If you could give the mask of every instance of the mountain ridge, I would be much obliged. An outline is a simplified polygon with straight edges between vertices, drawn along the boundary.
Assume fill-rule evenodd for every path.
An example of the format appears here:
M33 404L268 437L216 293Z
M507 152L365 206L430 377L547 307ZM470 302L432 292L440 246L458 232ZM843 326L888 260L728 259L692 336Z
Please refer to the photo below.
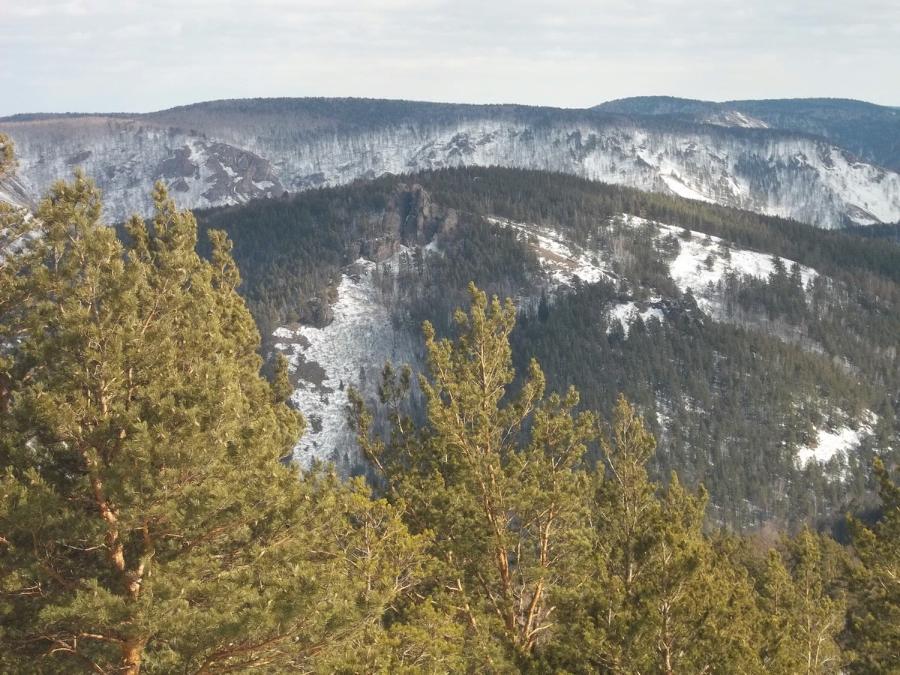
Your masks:
M576 112L609 109L632 102L657 100L702 106L721 106L749 104L846 104L889 111L900 111L900 106L891 106L858 99L839 97L812 97L714 100L710 99L696 99L667 95L641 95L613 99L589 106L569 107L513 103L474 103L416 99L398 99L378 97L348 96L300 96L224 98L199 101L145 112L129 111L106 112L100 111L71 111L57 112L37 111L16 113L0 117L0 122L29 121L40 119L94 117L145 117L198 107L226 103L277 102L291 102L306 101L382 103L387 102L418 105L478 108L513 108Z
M703 122L713 115L729 112L741 112L758 118L767 125L799 132L805 132L836 142L862 158L894 170L900 169L900 107L886 106L853 99L829 98L735 100L719 102L660 96L622 98L597 105L596 110Z
M166 182L180 206L194 208L236 203L387 174L402 174L448 166L497 166L554 171L803 220L828 229L900 221L900 173L864 161L851 151L807 130L780 129L744 113L724 110L718 120L696 119L680 114L651 115L592 109L569 109L511 105L473 105L346 98L213 100L142 115L33 115L0 122L0 129L15 140L20 158L19 180L34 198L58 177L81 165L105 190L119 195L108 214L119 221L134 212L147 213L149 189L157 179Z

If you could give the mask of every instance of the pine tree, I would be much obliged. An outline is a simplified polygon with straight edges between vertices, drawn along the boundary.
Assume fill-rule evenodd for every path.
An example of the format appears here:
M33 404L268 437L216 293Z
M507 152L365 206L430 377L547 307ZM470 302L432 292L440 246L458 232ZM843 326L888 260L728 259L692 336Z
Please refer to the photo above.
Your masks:
M385 480L387 493L407 508L406 519L414 531L433 530L434 537L430 552L437 562L432 598L438 606L448 608L466 630L468 656L474 669L523 667L553 631L554 596L574 574L586 540L586 474L578 469L594 426L591 414L573 415L578 394L544 396L544 376L534 361L517 392L509 391L514 379L509 338L515 322L515 307L508 301L504 304L470 285L471 308L468 314L456 311L457 339L438 339L430 324L424 326L428 371L418 382L426 402L426 422L420 430L395 413L392 440L387 446L368 437L371 419L356 395L356 416L362 446ZM384 401L396 400L405 376L389 371L382 392Z
M5 134L0 133L0 178L9 173L15 168L14 146L10 138Z
M293 392L293 386L291 385L289 371L289 363L286 357L282 354L278 353L275 358L272 380L273 399L275 403L286 403L290 398Z
M836 640L844 625L845 604L843 594L835 582L839 572L833 567L835 543L805 529L796 538L784 540L781 553L775 550L770 551L761 585L761 604L764 638L762 658L769 672L818 674L842 672L844 657Z
M656 445L639 415L623 396L618 399L610 433L603 436L601 443L608 476L598 475L594 514L595 534L594 571L582 591L568 595L559 618L564 627L549 659L551 664L570 672L761 672L755 653L753 590L745 573L731 566L702 533L706 494L693 495L683 488L674 474L663 496L647 476L646 465Z
M212 256L207 263L196 254L197 228L191 213L177 210L160 184L155 191L156 214L150 224L133 217L125 245L100 221L101 201L94 185L78 173L72 184L57 183L16 241L17 253L4 257L0 312L3 397L0 424L0 670L17 672L201 672L314 667L361 645L375 643L384 608L415 581L420 541L408 535L394 508L369 498L366 487L313 473L302 478L276 460L294 444L303 422L260 375L259 335L236 289L239 279L225 236L211 232Z
M853 672L886 674L898 672L898 655L900 651L900 487L891 478L889 471L879 459L875 461L875 472L879 485L879 494L882 503L880 520L871 527L867 527L857 520L851 520L853 546L861 564L850 578L852 595L849 616L849 642L854 654L850 667Z

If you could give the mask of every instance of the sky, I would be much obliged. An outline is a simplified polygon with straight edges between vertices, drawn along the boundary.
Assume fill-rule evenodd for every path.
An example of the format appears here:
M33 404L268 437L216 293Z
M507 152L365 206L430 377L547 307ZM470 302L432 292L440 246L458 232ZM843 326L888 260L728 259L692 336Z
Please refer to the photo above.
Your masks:
M0 116L26 112L145 112L210 99L268 96L351 96L477 103L504 102L582 108L626 96L661 94L713 100L823 96L854 98L900 106L900 1L891 0L257 0L0 0Z

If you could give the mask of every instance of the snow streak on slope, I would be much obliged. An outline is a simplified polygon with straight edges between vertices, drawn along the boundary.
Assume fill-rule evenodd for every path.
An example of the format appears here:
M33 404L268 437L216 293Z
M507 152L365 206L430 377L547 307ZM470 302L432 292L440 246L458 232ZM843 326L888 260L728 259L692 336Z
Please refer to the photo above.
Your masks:
M16 207L30 209L34 207L33 202L29 196L28 192L16 175L10 175L8 176L0 177L0 203L4 203Z
M761 129L769 128L769 125L763 121L748 115L739 111L731 110L726 110L711 114L702 120L705 123L719 126Z
M298 384L291 400L307 419L307 429L294 451L294 458L306 468L316 459L333 461L343 470L352 469L357 459L356 441L346 421L347 387L354 386L365 393L371 392L380 380L380 373L385 361L404 363L412 359L412 341L393 328L388 310L380 300L374 283L375 263L360 258L342 278L338 288L338 300L333 306L334 320L324 328L305 326L277 329L273 335L279 342L275 347L287 355Z
M682 198L702 201L710 203L715 203L714 199L701 192L700 189L694 188L686 184L671 168L668 172L660 172L660 176L668 189L674 194Z

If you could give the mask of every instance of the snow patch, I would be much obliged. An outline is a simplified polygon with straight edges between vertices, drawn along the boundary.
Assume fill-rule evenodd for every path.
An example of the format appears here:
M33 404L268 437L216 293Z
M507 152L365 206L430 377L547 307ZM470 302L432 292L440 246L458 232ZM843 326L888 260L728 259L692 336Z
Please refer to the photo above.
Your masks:
M812 460L823 465L836 457L847 458L848 454L859 447L864 439L872 435L878 419L877 415L869 411L864 417L864 422L855 428L845 425L833 428L825 427L817 429L814 443L812 445L802 446L797 449L795 457L798 467L805 468Z
M662 323L665 319L663 312L659 307L652 306L654 302L659 302L659 298L648 301L651 306L641 310L634 301L629 301L617 304L609 312L609 325L607 328L607 335L612 331L616 322L623 327L624 335L627 339L632 324L640 317L645 324L654 318Z
M613 278L598 256L579 251L559 233L547 228L532 224L520 223L497 217L487 217L488 222L500 226L514 229L523 235L535 251L542 266L557 284L566 285L577 279L585 283L595 283L603 279Z
M711 203L715 200L684 183L675 173L662 173L661 177L666 185L675 195L688 199L698 200Z

